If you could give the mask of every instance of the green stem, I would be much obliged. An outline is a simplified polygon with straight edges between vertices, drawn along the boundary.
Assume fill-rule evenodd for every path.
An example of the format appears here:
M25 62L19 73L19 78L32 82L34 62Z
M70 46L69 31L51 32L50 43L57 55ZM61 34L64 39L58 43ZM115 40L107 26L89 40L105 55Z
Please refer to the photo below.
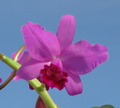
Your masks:
M17 62L19 56L23 51L25 49L25 45L22 45L16 53L13 59L13 60Z
M9 77L8 79L7 77L7 80L3 82L0 86L0 90L4 88L13 78L16 74L16 71L14 71Z
M44 102L46 104L47 108L59 108L53 101L49 94L48 93L44 85L41 83L35 78L36 79L34 79L27 81L36 91L40 96ZM16 62L8 57L1 53L0 54L0 60L1 60L9 66L15 70L13 71L17 71L21 66L21 64L20 64L17 62Z
M16 75L16 71L14 71L7 79L7 80L3 82L0 86L0 90L4 88L15 76ZM25 45L22 45L16 53L13 59L14 62L17 62L19 56L23 51L25 49ZM4 56L6 56L1 53L0 54L0 60L3 60L4 62ZM7 61L9 61L8 59ZM8 57L7 56L7 58L8 58ZM5 61L6 61L6 60L5 59ZM11 65L11 67L12 67L12 66Z
M16 62L10 58L1 53L0 52L0 56L1 60L9 66L16 71L21 67L21 63L20 65L18 62Z
M40 96L48 108L58 108L55 104L50 96L47 91L44 85L37 80L38 79L32 79L34 80L27 81L36 91Z

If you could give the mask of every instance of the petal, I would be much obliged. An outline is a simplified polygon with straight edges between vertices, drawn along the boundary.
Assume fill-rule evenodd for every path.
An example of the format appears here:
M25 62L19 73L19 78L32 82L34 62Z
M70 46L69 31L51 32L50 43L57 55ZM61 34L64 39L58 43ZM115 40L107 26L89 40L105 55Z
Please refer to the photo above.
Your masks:
M25 43L26 48L28 51L28 52L32 58L33 58L40 61L50 61L54 59L55 57L59 55L60 51L60 47L59 42L56 36L56 35L51 32L43 30L40 25L36 24L31 23L33 22L29 22L21 28L23 35Z
M62 70L63 70L63 67L60 59L58 58L54 60L50 63L56 65L58 67Z
M69 71L68 74L68 78L67 76L68 81L65 86L65 88L69 95L74 95L81 94L83 90L83 88L81 80L79 76L71 73Z
M12 80L16 81L21 79L17 74ZM14 71L10 73L9 76L10 78L11 75Z
M0 79L0 83L3 81L1 77Z
M34 59L31 59L25 63L18 69L17 73L17 77L18 77L25 80L30 80L36 78L40 76L40 70L44 68L44 65L48 65L51 63L49 62L41 62Z
M28 53L28 51L24 51L26 52L22 52L19 56L17 61L19 62L17 63L23 64L29 60L30 58L31 60L31 57ZM13 59L16 53L15 51L11 56L12 60Z
M17 62L18 60L18 63L22 64L22 65L27 62L27 61L31 59L31 58L27 51L23 52L19 55ZM17 75L12 79L16 81L22 79ZM16 53L15 51L13 54L12 52L11 58L13 59ZM13 73L12 71L11 74L9 76Z
M74 44L73 44L68 47L62 52L61 53L60 57L64 68L69 71L74 73L75 74L80 75L85 74L92 71L94 69L99 65L106 61L108 58L108 48L99 44L93 45L88 42L89 41L83 40L78 42Z
M64 15L61 19L59 24L57 32L57 36L59 41L61 50L62 50L66 47L72 43L74 37L76 26L76 20L74 16L70 15Z

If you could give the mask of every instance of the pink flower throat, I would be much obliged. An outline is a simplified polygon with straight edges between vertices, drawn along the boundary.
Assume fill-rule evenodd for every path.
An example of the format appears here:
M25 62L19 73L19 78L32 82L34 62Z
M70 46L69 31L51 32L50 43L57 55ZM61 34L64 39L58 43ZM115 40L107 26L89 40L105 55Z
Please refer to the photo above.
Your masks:
M61 71L61 69L55 65L51 64L50 66L45 65L44 68L45 69L43 69L39 72L43 75L41 75L42 82L46 84L48 86L52 88L55 87L59 89L60 90L61 90L65 87L65 83L69 80L67 80L68 74L65 72Z

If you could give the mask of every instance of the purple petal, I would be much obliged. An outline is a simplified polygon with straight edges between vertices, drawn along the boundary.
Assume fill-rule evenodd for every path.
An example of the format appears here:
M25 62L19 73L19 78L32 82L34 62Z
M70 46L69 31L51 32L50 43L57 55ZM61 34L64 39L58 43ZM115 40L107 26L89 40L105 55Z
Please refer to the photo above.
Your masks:
M56 56L58 56L60 52L60 47L59 42L55 34L51 33L53 32L46 31L42 29L41 30L41 26L37 24L33 24L32 22L29 22L21 28L23 35L25 43L26 48L28 51L28 52L32 58L33 58L40 61L49 61L53 60Z
M70 15L64 15L61 19L59 24L57 32L57 36L59 41L61 50L62 50L66 47L72 43L74 37L76 26L76 21L74 16Z
M21 79L17 74L12 80L16 81ZM9 76L10 78L11 75L14 71L10 73Z
M50 63L56 65L58 67L62 70L63 70L63 67L60 59L58 58L54 60Z
M17 73L17 77L18 77L25 80L30 80L36 78L40 76L40 70L44 68L44 65L48 65L51 63L49 62L41 62L34 59L31 59L25 63L18 69Z
M65 88L69 95L74 95L81 94L83 90L83 88L81 80L79 76L71 73L69 71L68 75L67 80L68 78L68 82L65 84Z
M0 83L3 81L1 77L0 79Z
M31 59L31 58L27 51L23 52L19 55L17 62L23 65L25 63L29 60ZM12 79L16 81L22 79L17 75ZM17 52L13 53L12 52L11 58L13 59L16 53ZM11 74L9 76L13 73L12 71Z
M106 61L108 58L108 48L99 44L93 45L88 42L89 41L83 40L78 42L74 44L73 44L68 47L62 52L61 53L60 57L64 68L69 71L74 73L75 74L80 75L85 74L92 71L94 69L99 65Z
M18 63L23 64L29 60L30 58L31 60L31 58L27 51L23 52L19 55L17 62L18 60ZM16 52L12 54L11 57L13 59L16 53Z

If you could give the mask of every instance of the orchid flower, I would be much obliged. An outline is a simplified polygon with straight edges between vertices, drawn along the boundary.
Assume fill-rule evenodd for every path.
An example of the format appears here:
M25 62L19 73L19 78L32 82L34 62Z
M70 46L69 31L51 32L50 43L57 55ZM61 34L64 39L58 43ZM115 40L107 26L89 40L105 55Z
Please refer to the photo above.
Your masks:
M72 43L74 37L76 26L76 21L74 16L70 15L64 15L61 19L58 28L57 33L56 35L49 31L46 31L41 25L32 23L33 22L29 22L21 28L23 35L27 51L23 52L19 57L19 61L22 65L18 70L15 77L14 76L14 80L21 80L19 79L29 80L40 77L42 82L46 84L48 86L52 88L55 87L59 89L60 90L64 88L64 86L69 95L74 95L82 93L83 89L82 83L80 78L79 75L83 75L89 73L99 65L106 61L108 58L108 48L99 44L95 44L95 45L89 43L88 41L84 40L79 41L73 44ZM12 58L14 55L13 53Z

